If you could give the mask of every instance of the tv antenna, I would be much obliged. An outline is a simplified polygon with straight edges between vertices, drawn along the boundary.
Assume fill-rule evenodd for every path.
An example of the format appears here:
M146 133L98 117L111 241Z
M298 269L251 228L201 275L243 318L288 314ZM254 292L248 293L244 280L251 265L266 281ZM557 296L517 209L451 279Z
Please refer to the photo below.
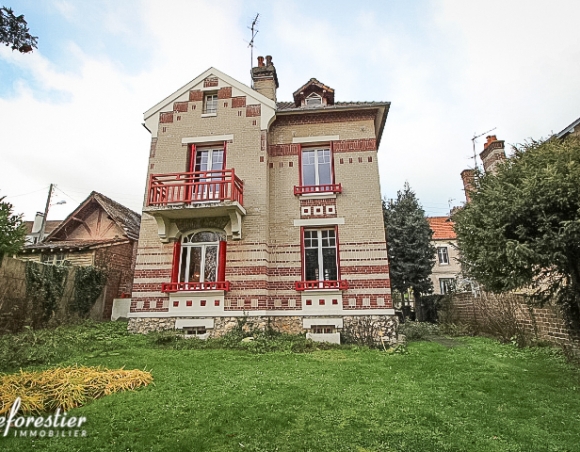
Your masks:
M474 164L476 170L478 170L477 157L475 146L476 139L481 137L492 131L496 129L498 127L494 127L494 128L487 131L478 135L474 134L473 138L471 139L472 143L473 151L473 156Z
M248 44L248 48L249 46L251 50L251 59L250 70L252 70L253 60L254 62L253 54L254 44L254 40L259 30L256 29L257 21L258 23L259 13L257 13L251 25L251 27L247 27L251 30L251 39Z

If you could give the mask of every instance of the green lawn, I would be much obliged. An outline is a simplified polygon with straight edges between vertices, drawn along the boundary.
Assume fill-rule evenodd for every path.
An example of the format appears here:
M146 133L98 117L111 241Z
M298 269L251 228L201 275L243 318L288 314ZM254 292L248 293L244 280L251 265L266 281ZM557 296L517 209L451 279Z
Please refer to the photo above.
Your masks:
M73 329L70 337L76 348L54 346L64 358L61 364L101 365L112 368L135 368L151 370L155 383L140 390L115 394L95 401L68 414L87 417L87 438L0 438L0 450L19 451L358 451L580 451L580 372L565 363L557 353L545 348L519 349L482 338L465 338L444 345L434 342L416 342L409 345L407 354L387 354L383 351L360 348L344 348L307 353L275 352L259 354L250 351L217 349L179 350L160 347L144 336L126 336L119 325L108 324L83 333L81 329ZM60 358L52 356L49 361L53 367Z

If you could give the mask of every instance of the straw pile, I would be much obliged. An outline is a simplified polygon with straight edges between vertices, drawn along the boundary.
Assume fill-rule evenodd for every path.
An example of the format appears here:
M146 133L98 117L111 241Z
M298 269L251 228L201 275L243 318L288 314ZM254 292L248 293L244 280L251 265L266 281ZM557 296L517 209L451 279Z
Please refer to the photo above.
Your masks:
M145 371L120 369L114 370L98 367L75 366L71 367L51 369L41 372L22 372L8 375L0 376L0 416L9 412L12 405L17 397L21 397L21 406L19 411L25 414L36 414L55 411L59 407L63 412L81 406L94 399L120 391L133 390L138 387L148 385L153 379L151 374Z

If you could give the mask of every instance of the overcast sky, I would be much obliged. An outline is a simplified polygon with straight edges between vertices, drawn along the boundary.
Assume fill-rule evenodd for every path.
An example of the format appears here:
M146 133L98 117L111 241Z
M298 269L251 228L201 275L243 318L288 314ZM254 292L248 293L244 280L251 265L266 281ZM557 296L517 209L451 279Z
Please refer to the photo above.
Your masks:
M94 189L139 212L144 195L150 136L142 126L143 112L212 66L249 85L250 56L248 27L256 13L260 13L254 56L272 54L280 82L278 101L292 100L292 92L313 77L334 88L336 101L391 101L391 106L379 152L382 195L392 199L408 180L428 215L446 215L450 204L459 206L464 200L460 172L472 166L472 137L495 127L494 133L508 145L545 137L566 127L580 116L580 25L580 2L576 0L396 0L356 1L120 0L11 0L5 4L26 17L32 34L38 36L38 49L31 54L22 54L0 47L0 193L28 220L44 208L50 182L58 185L48 219L62 219ZM476 143L478 155L486 138L482 137Z

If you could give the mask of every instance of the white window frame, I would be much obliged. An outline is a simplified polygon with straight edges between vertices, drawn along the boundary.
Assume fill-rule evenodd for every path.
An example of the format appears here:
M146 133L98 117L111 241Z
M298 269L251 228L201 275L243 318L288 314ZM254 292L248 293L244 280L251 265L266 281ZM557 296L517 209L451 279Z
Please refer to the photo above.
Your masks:
M310 95L305 98L305 106L309 107L318 106L322 106L322 97L319 95L315 93L311 93ZM311 102L314 101L316 102Z
M325 271L323 253L323 248L334 248L335 252L335 262L334 262L336 274L336 280L340 279L339 278L338 251L338 242L335 228L318 228L314 229L304 229L303 234L304 260L303 267L304 265L304 279L307 281L320 281L331 280L329 276L328 280L325 276ZM306 251L308 249L315 249L312 247L307 247L306 244L307 237L306 236L307 232L315 232L317 240L317 265L319 272L318 279L307 279L307 261L308 259ZM331 231L333 234L334 246L322 247L323 231Z
M216 92L212 93L205 94L204 99L204 106L203 113L206 114L217 114L218 96Z
M449 256L448 247L442 246L444 247L437 247L437 249L438 261L439 265L449 265Z
M301 150L302 154L301 159L301 168L300 168L302 179L302 186L310 186L312 185L305 182L304 169L304 153L309 152L314 152L314 162L315 182L314 186L327 185L334 185L333 162L333 156L330 147L316 147L314 148L304 148ZM320 183L319 156L319 152L328 152L330 169L330 182L327 184L322 184Z
M48 265L54 265L61 266L65 264L66 260L66 255L63 253L56 253L54 254L42 254L41 257L41 263Z
M441 294L444 295L450 293L455 285L455 279L453 278L439 278L439 282L440 290Z
M220 242L221 238L219 234L214 231L197 231L183 236L181 240L181 246L178 276L178 282L188 283L189 282L214 282L218 280L220 267ZM213 281L206 281L205 278L206 254L208 247L216 247L216 265L214 279ZM200 274L199 281L189 281L189 277L191 265L191 253L193 248L201 248L200 263ZM189 238L204 232L209 232L214 234L218 237L218 241L204 242L190 242ZM181 280L182 276L184 253L185 255L185 264L184 281ZM183 250L187 250L186 254Z

